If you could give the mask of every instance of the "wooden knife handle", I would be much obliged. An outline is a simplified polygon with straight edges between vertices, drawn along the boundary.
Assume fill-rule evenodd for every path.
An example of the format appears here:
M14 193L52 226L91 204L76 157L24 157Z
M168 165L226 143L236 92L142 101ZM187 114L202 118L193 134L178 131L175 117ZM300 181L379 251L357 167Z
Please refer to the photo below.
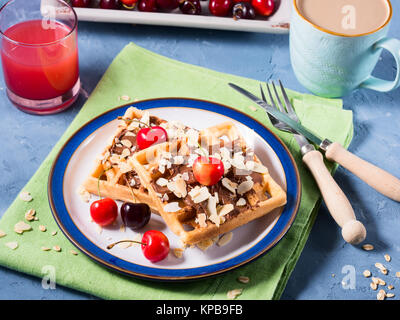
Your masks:
M386 171L360 158L348 151L338 143L335 142L328 146L326 153L326 158L339 164L360 178L377 191L389 198L399 202L400 200L400 180Z
M311 171L320 190L327 207L333 218L342 229L342 235L345 241L352 244L358 244L364 240L366 236L366 230L363 224L356 220L354 211L349 201L330 173L327 169L324 163L322 154L318 151L314 150L307 153L303 156L303 160Z

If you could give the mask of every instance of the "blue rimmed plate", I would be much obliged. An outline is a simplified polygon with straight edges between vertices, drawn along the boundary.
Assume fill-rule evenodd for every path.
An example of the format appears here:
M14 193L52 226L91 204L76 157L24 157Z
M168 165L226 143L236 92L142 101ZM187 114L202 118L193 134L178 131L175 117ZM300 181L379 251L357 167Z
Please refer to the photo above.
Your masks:
M96 261L122 273L148 279L161 280L184 280L202 278L222 273L238 267L255 259L268 251L285 235L295 218L299 207L301 188L297 167L287 148L278 137L258 121L230 107L206 101L180 98L167 98L142 101L113 109L97 117L80 128L65 144L59 153L53 165L49 176L48 195L52 212L57 223L69 240L83 252ZM89 212L90 203L97 199L93 195L89 203L83 202L77 191L84 180L93 169L95 159L103 150L110 136L114 134L117 124L116 118L123 115L129 106L134 106L140 109L151 109L151 114L167 120L179 120L189 126L201 129L229 120L235 123L248 143L252 145L257 155L269 169L272 177L286 190L288 197L287 204L282 208L277 209L267 215L234 230L232 241L222 247L215 245L204 251L197 248L186 248L182 258L178 258L171 254L163 261L153 264L145 259L139 246L123 247L117 246L110 250L106 249L107 245L115 241L140 237L137 232L120 228L122 224L119 217L116 225L101 229L91 220ZM153 214L149 224L140 233L154 228L165 233L170 241L171 248L180 248L180 241L165 225L158 215Z

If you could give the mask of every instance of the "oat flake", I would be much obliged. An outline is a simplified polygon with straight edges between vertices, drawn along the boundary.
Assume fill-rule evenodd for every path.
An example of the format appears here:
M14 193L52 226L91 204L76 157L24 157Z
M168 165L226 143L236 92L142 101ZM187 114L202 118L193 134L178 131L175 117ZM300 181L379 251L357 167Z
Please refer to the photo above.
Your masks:
M236 289L228 291L227 296L228 299L232 300L236 298L238 296L242 294L243 289Z
M6 246L13 250L17 249L18 247L18 242L8 242L4 244L6 245Z

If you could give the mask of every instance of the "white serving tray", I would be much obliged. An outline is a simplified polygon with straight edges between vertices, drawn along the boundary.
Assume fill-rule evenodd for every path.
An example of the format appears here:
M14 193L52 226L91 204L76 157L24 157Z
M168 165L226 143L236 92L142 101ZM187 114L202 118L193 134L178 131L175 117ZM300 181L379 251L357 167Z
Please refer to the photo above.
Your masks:
M179 9L173 11L168 13L156 13L140 12L136 10L131 11L127 10L113 10L93 8L74 8L80 21L108 22L113 23L123 23L183 27L225 30L283 34L288 33L291 10L291 0L281 0L277 10L271 17L267 18L258 17L254 20L249 20L243 19L235 21L232 17L216 17L211 15L208 10L208 1L202 1L202 15L190 15L182 14Z

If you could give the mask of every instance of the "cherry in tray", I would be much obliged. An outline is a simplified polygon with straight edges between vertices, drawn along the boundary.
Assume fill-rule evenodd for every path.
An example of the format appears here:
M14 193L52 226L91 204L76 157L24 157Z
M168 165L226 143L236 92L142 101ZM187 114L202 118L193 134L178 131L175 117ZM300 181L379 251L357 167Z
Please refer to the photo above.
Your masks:
M99 6L103 9L117 9L121 8L121 2L118 0L101 0Z
M181 2L180 1L179 7L181 12L185 14L188 14L197 15L201 14L201 7L200 0L185 0Z
M233 18L236 19L255 19L256 16L255 11L251 4L248 2L237 2L233 7L233 12L232 10Z
M92 0L71 0L71 5L74 7L78 7L87 8L91 6L92 2Z
M233 0L210 0L209 3L209 9L210 13L216 16L224 17L229 15L230 14L231 14L233 4Z
M156 2L156 0L140 0L139 4L138 5L138 10L144 12L157 12L158 10Z

